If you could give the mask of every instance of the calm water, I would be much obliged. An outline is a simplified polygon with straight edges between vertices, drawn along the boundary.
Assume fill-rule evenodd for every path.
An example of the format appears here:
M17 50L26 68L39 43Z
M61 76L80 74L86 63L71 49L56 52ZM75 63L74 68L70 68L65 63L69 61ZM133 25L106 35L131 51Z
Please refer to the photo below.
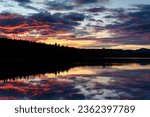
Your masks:
M150 64L146 65L142 65L135 63L132 64L128 64L108 66L104 67L100 66L81 66L72 68L67 71L62 72L58 74L52 74L48 73L31 76L27 77L22 77L21 79L11 80L6 81L8 82L0 81L0 99L55 99L108 99L150 99Z

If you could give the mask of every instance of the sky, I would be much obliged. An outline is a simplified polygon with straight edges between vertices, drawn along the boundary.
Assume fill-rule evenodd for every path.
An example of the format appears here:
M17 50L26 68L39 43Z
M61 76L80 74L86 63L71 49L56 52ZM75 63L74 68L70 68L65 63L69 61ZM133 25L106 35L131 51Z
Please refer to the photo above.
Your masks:
M129 49L150 48L150 0L0 0L0 37L10 37L8 38L27 40L45 43L50 44L54 44L56 43L67 46L81 48L95 48L99 49L103 48L122 49Z

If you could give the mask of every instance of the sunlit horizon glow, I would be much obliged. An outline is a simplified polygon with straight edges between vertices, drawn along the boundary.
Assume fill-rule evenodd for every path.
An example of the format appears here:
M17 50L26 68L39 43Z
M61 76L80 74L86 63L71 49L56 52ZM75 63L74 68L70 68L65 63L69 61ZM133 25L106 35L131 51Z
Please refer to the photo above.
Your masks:
M83 0L79 2L79 0L70 0L69 2L66 0L8 0L10 1L0 0L0 37L4 36L9 38L26 40L49 44L58 44L71 47L97 49L105 48L118 49L131 49L133 50L142 48L146 48L150 49L150 0L133 0L135 1L127 0L92 0Z
M58 44L62 46L63 44L63 46L74 47L80 48L85 47L87 47L94 43L96 43L92 40L73 40L59 39L53 38L49 38L46 40L40 40L36 42L48 44L54 44L52 45L57 44Z

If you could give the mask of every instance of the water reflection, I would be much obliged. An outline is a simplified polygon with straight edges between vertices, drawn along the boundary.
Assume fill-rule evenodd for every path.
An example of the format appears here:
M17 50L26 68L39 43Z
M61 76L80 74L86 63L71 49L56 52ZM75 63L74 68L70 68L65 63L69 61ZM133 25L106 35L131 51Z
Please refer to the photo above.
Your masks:
M105 67L97 65L89 66L83 66L71 67L69 70L61 72L58 74L46 72L46 73L35 75L31 75L14 80L0 81L0 99L57 99L112 99L150 99L150 64L140 65L142 64L135 63L129 64L123 64L108 66Z

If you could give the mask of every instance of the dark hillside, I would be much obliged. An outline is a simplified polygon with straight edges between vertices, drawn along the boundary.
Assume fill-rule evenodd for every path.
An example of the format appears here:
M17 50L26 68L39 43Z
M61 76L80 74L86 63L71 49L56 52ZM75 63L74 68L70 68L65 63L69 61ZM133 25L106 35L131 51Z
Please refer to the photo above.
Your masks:
M61 46L56 44L54 45L50 45L39 43L32 42L20 40L14 40L5 38L1 38L0 41L0 60L3 61L21 61L40 62L49 62L54 63L67 62L77 62L88 61L95 60L93 61L99 60L97 61L102 60L111 59L116 60L133 58L137 58L137 57L141 59L150 57L150 50L146 49L138 50L122 50L116 49L118 50L112 49L80 49L68 47Z

